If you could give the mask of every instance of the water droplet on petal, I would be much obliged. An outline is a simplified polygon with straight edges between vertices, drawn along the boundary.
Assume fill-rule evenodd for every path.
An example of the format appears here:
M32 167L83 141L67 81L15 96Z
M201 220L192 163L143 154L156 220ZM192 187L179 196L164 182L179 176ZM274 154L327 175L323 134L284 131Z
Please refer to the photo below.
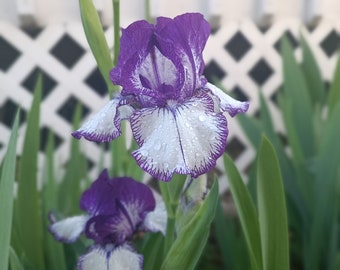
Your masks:
M204 121L206 120L206 116L202 114L202 115L199 116L199 120L203 122Z
M156 142L155 147L154 145L154 150L157 151L159 151L161 148L161 143L160 142Z

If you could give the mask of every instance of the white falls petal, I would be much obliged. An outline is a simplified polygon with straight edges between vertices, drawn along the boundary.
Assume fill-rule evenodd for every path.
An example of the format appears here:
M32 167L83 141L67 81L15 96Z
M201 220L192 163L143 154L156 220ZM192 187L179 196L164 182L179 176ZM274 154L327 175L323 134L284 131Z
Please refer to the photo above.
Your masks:
M121 246L115 248L111 245L107 245L106 247L101 247L97 246L92 249L86 254L80 257L78 261L78 269L81 270L129 270L142 270L143 259L142 255L135 253L132 248L127 245Z
M163 201L161 201L157 203L155 208L154 211L148 213L145 218L143 224L146 229L153 232L161 232L164 236L166 232L167 220L167 213L165 205Z
M249 107L249 103L247 102L243 102L236 100L214 85L210 83L207 83L206 86L213 94L219 98L221 103L220 105L220 109L229 113L229 115L234 116L239 113L245 112L247 111Z
M90 217L86 215L82 215L80 216L76 216L67 218L56 222L50 225L49 229L50 231L58 241L66 242L67 243L74 242L80 235L84 230L85 228L86 223L89 218Z
M166 181L170 180L174 172L181 174L189 174L195 177L206 172L215 166L217 158L223 154L225 147L228 132L226 118L220 113L217 114L213 112L213 101L208 95L202 94L200 97L196 96L188 100L181 104L173 104L163 108L146 108L135 112L131 117L131 125L134 136L140 148L132 153L139 166L154 177Z
M120 98L115 98L110 101L98 112L91 117L88 121L83 124L81 128L71 134L76 138L79 139L82 137L86 138L87 140L99 142L107 142L111 141L121 135L121 129L120 125L122 119L128 118L132 112L132 107L128 105L119 106Z

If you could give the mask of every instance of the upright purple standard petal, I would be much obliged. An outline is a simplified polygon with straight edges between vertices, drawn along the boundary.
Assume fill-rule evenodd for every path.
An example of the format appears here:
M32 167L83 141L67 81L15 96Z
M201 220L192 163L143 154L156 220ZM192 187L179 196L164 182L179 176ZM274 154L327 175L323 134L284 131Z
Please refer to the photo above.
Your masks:
M204 69L204 65L202 53L210 33L210 26L200 13L187 13L176 17L172 20L167 18L158 17L156 28L157 39L159 48L164 55L176 63L180 62L180 66L184 68L184 82L181 89L180 98L183 99L192 96L195 90L200 88L205 84L206 80L201 77Z

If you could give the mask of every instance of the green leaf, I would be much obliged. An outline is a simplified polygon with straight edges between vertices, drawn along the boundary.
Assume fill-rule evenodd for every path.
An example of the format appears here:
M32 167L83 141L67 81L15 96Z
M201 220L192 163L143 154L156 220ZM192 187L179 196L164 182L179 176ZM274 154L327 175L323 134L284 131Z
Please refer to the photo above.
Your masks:
M325 92L323 80L316 60L307 42L303 36L301 36L301 41L303 56L302 69L307 80L306 81L311 99L313 105L319 104L321 106L323 105L325 97Z
M239 234L239 220L228 213L224 213L220 200L217 206L214 222L215 238L219 247L224 265L223 269L233 270L240 269L250 269L249 255L247 257L247 248L243 234Z
M15 207L15 219L20 241L20 248L30 264L37 270L41 270L45 269L43 256L44 252L43 247L43 229L41 221L41 201L40 194L38 190L37 181L38 157L40 138L39 120L40 118L40 106L42 87L42 77L39 75L35 88L34 97L30 111L28 115L26 133L24 141L22 155L20 161L17 199ZM21 257L20 253L17 254Z
M8 263L10 248L10 239L12 223L13 211L13 201L14 195L13 195L15 175L16 163L16 148L18 131L19 115L19 111L16 115L8 145L7 151L3 162L0 179L0 211L1 215L0 224L0 241L1 245L0 252L0 269L8 269Z
M214 217L218 198L218 183L216 179L209 193L203 202L195 208L196 212L190 221L178 231L177 237L167 255L162 265L161 269L169 270L170 269L185 269L187 270L194 269L206 244L209 232L210 225Z
M52 211L58 208L58 186L56 180L54 166L54 152L55 148L54 143L54 135L51 131L48 136L48 140L46 152L46 157L44 166L43 185L42 193L43 201L43 223L45 228L48 228L49 224L48 219L48 214ZM56 241L52 235L48 230L44 230L44 237L45 257L46 263L49 267L50 270L62 270L66 269L65 257L62 243Z
M292 128L287 131L288 138L292 145L292 151L298 165L306 158L312 157L315 152L315 143L313 121L313 115L311 99L308 92L306 81L300 68L295 59L293 51L285 37L282 41L282 50L284 85L284 89L286 104L290 110L288 115L286 113L284 118L286 126L290 125ZM290 131L294 131L294 134L290 134ZM296 140L295 144L290 140Z
M264 137L263 137L258 155L258 162L257 181L259 221L260 225L261 238L263 262L263 270L269 270L273 269L280 270L284 270L289 269L289 252L288 237L287 214L285 201L285 197L280 169L277 157L274 149L271 143Z
M243 181L236 167L231 158L227 154L224 157L224 162L226 173L228 177L230 189L237 209L248 248L251 265L253 270L258 270L262 269L262 255L261 246L260 231L256 209L248 190Z
M336 104L340 102L340 56L339 54L335 71L333 76L333 80L331 86L328 98L329 112L331 113L336 105Z
M98 14L92 0L79 0L81 17L82 22L86 37L92 52L94 56L100 71L111 93L111 95L114 90L114 86L111 81L109 74L113 66L113 62L111 57L110 52L103 30Z
M13 270L24 270L24 267L20 261L15 251L11 246L10 248L10 269ZM7 268L0 268L3 269L9 269Z
M65 174L62 181L60 185L59 198L59 205L58 209L65 215L73 215L76 213L80 212L79 205L79 201L81 196L82 190L81 185L81 181L85 179L87 170L85 158L80 149L80 140L72 139L71 141L70 158L66 168ZM77 129L79 125L82 113L81 105L78 103L73 118L73 130Z
M143 264L144 270L158 270L159 266L162 262L163 256L162 258L163 253L164 237L161 233L152 233L149 237L144 247L143 248L144 260Z
M325 125L320 145L320 150L316 158L314 167L316 178L314 189L315 199L313 220L311 226L310 244L308 253L309 261L308 269L333 269L336 258L337 242L333 240L338 238L337 229L339 195L338 194L340 179L340 146L339 141L340 127L339 123L340 115L340 102L334 108L330 118Z

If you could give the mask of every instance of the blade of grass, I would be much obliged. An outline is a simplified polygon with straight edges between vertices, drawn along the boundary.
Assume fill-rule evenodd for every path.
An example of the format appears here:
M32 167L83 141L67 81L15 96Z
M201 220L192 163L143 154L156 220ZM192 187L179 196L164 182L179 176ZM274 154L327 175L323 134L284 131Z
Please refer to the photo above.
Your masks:
M243 181L236 167L231 158L227 154L224 157L224 162L226 173L228 177L231 192L237 209L241 224L245 237L248 248L251 265L253 270L258 270L262 269L262 251L261 244L260 231L256 209L248 190Z
M50 211L57 209L58 205L58 186L55 178L54 161L54 152L55 148L54 141L54 135L51 131L48 136L47 148L45 152L46 156L46 162L44 165L44 179L42 192L43 202L43 223L46 229L49 225L48 220L48 215ZM45 258L50 270L65 270L66 266L64 252L63 247L61 243L56 241L52 235L50 234L48 230L44 230L44 235Z
M284 89L285 97L291 109L290 118L284 119L286 126L290 125L294 128L290 130L295 132L294 136L290 136L289 129L287 133L288 138L292 146L292 153L298 165L304 160L313 156L315 152L315 143L313 121L313 115L311 99L308 92L306 82L301 69L295 59L293 51L286 38L282 39L282 50L284 85ZM293 144L292 140L297 140L297 142Z
M18 132L19 112L17 112L13 126L6 154L3 162L0 179L0 211L1 215L0 226L0 242L2 247L0 250L0 269L8 269L8 263L10 248L10 239L12 223L13 211L13 207L14 193L13 195L14 186L16 163L16 148Z
M85 34L90 47L93 54L97 63L99 69L104 79L111 94L114 90L114 86L110 80L109 73L113 66L113 62L111 57L110 52L103 30L98 14L92 0L79 0L81 18Z
M259 151L258 158L258 163L257 180L259 221L260 226L263 262L263 270L270 270L275 269L278 270L285 270L289 269L289 253L288 234L287 215L283 185L278 160L274 149L271 143L264 137L263 137Z
M309 78L306 81L311 99L313 105L319 104L321 107L324 103L325 97L325 92L323 80L316 60L311 49L308 44L304 37L301 34L301 42L303 55L302 70L305 74L305 78Z
M72 138L71 145L70 154L70 158L66 168L65 174L62 181L60 185L59 198L59 205L58 209L65 215L73 215L76 213L80 212L79 205L79 200L82 192L81 185L81 181L85 178L86 172L86 162L84 156L81 152L80 147L80 141ZM79 127L82 111L80 104L77 105L73 119L73 130L75 130Z
M333 110L336 104L336 103L340 102L340 55L339 55L335 71L333 77L332 84L330 89L328 98L329 112L331 113Z
M18 223L17 223L21 249L22 249L23 253L34 269L39 270L45 269L43 256L44 252L43 247L43 229L41 221L41 201L40 194L38 190L37 181L38 157L40 137L39 123L40 115L40 106L42 87L42 78L40 74L35 87L33 102L27 120L27 126L19 170L17 200L15 209Z
M10 269L13 270L25 270L15 251L11 246L10 249L10 254L9 252L10 256ZM0 268L3 269L9 269L7 268Z
M314 219L311 228L311 241L309 245L310 250L307 257L309 257L308 266L309 269L335 269L334 266L336 258L337 243L333 240L338 238L337 229L338 225L337 221L339 217L338 214L338 193L340 178L340 145L338 142L338 138L340 131L339 119L340 117L340 103L339 101L332 111L331 116L324 129L322 138L321 139L320 150L314 166L316 176L315 187L315 202Z

